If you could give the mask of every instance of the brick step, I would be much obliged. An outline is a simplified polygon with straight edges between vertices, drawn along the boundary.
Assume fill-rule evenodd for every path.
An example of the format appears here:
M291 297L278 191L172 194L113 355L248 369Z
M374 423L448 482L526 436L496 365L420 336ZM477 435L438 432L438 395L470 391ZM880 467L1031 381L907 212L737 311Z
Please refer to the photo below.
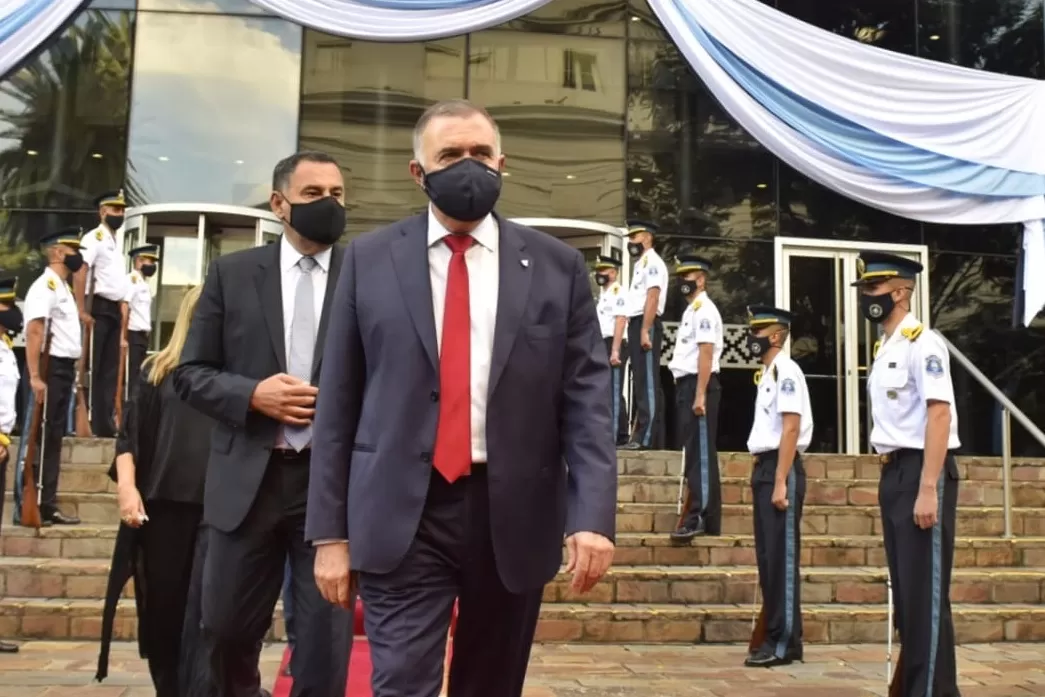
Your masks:
M107 523L115 525L119 520L119 512L116 495L112 493L74 493L59 491L57 498L57 505L64 514L78 516L83 523ZM11 521L11 514L7 511L13 511L14 501L12 492L8 491L4 496L5 525Z
M881 533L881 522L878 506L831 506L805 505L800 531L804 534L860 535L877 535ZM618 532L653 532L666 533L673 530L677 521L676 506L672 504L622 503L617 506L616 528ZM957 518L957 536L981 536L1002 535L1004 530L1003 511L1001 507L963 507ZM1045 510L1037 508L1012 508L1013 531L1015 535L1045 535ZM744 534L752 531L752 507L747 504L723 504L722 532L729 534Z
M61 491L68 493L116 493L116 484L108 476L109 465L63 463L61 467L60 486ZM4 491L12 491L14 483L14 476L13 467L8 467Z
M601 643L723 643L746 642L751 634L753 605L583 604L549 604L543 605L536 640L547 642L579 641ZM100 635L102 600L6 598L0 601L0 635L13 639L58 639L97 641ZM1038 605L971 605L957 604L952 606L957 643L1028 642L1045 641L1045 608ZM885 605L803 605L803 632L806 643L853 643L884 642L886 638L887 609ZM133 600L124 599L120 602L114 626L114 640L133 640L136 635ZM282 609L278 604L268 640L284 640Z
M806 505L878 505L878 480L867 480L807 479ZM679 490L679 480L677 475L620 475L618 481L618 503L676 503ZM1003 487L1001 481L961 481L959 489L959 506L1003 506ZM723 477L721 481L721 494L723 503L734 504L751 504L753 497L749 477ZM1045 507L1045 483L1039 486L1022 483L1012 488L1013 505L1019 507Z

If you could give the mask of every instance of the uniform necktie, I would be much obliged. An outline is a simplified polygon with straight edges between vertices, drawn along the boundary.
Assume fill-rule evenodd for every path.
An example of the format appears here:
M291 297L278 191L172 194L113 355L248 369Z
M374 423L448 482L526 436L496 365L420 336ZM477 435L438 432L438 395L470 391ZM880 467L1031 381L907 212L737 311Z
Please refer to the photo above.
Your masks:
M317 263L312 256L302 256L297 263L300 273L295 292L293 316L291 324L288 374L310 382L315 340L315 302L313 280L311 275ZM311 439L312 431L310 426L300 427L287 425L284 430L284 436L288 444L299 452L307 446Z
M471 471L471 434L470 325L469 282L465 254L475 241L470 235L451 235L443 239L452 252L448 270L440 355L440 406L433 461L435 469L451 484Z

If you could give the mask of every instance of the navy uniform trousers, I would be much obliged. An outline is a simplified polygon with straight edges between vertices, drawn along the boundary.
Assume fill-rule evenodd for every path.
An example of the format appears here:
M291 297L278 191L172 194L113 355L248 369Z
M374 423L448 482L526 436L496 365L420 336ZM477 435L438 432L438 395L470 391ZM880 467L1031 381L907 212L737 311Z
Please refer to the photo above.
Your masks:
M756 456L751 480L754 514L754 533L759 585L761 590L765 629L765 639L760 649L779 658L785 657L800 658L802 654L802 631L800 577L801 524L806 488L806 477L801 459L797 454L787 478L788 507L782 512L771 503L775 482L778 451L774 450Z
M663 326L659 317L655 319L650 331L652 347L649 351L644 350L641 343L642 316L629 318L627 328L627 338L632 368L632 415L635 425L631 440L646 449L661 449L664 443L663 392L660 379L660 364L663 339Z
M896 626L902 646L899 662L893 681L900 681L899 694L905 697L959 697L955 653L955 640L949 593L953 563L958 491L958 472L953 454L948 454L937 486L938 522L932 529L924 530L915 525L913 512L920 485L924 453L920 450L899 450L886 456L879 484L879 497L885 548L892 584Z
M721 397L721 387L717 372L709 377L705 398L705 416L697 417L693 411L698 379L696 375L685 376L676 380L676 421L680 447L685 447L685 475L690 494L690 505L683 518L682 526L692 528L703 521L705 535L721 535L722 504L721 499L721 486L717 447L718 416Z
M622 341L621 354L621 364L617 366L611 366L611 423L616 424L615 438L617 443L621 444L627 441L629 435L628 428L628 407L624 399L624 377L628 359L628 349L627 342ZM612 353L613 337L605 337L604 341L608 357Z

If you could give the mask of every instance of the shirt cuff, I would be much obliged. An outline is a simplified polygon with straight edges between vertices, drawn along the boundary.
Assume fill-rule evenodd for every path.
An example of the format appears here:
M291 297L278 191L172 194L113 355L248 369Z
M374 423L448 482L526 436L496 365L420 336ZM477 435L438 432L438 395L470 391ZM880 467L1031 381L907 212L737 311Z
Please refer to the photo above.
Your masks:
M316 540L312 542L313 547L328 545L333 544L346 543L349 541L346 539L334 539L326 539Z

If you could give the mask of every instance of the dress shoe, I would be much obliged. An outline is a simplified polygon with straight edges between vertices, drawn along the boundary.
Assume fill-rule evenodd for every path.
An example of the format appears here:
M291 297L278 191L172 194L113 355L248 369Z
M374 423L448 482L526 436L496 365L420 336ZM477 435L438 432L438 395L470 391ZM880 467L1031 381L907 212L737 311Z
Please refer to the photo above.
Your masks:
M0 641L0 653L8 654L19 653L19 646L13 643L5 641Z
M705 534L703 523L699 521L694 524L687 524L682 526L670 533L670 537L673 542L678 542L683 543L688 542L697 537Z
M783 658L779 658L773 654L759 650L745 660L744 665L748 667L771 668L776 666L789 665L796 661L802 662L802 650L787 652Z
M620 450L635 451L643 450L644 449L642 445L636 442L632 441L625 444L619 447Z
M64 514L60 511L56 511L47 518L50 522L56 525L79 525L82 521L77 517Z

